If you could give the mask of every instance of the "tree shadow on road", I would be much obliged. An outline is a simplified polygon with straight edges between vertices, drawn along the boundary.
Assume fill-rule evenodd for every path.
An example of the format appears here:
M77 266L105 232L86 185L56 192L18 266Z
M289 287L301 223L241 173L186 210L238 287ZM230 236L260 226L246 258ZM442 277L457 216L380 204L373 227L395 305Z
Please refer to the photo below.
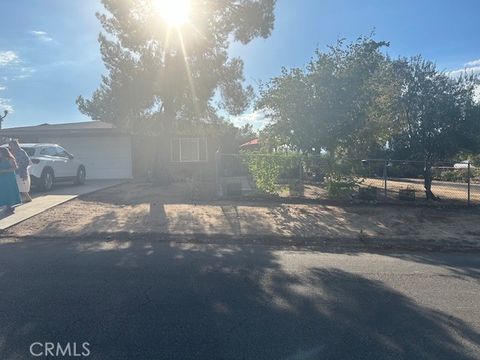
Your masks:
M334 268L311 267L300 271L288 270L280 261L279 254L269 248L260 246L223 246L152 242L87 242L34 241L0 244L0 359L28 359L28 347L33 341L78 342L91 342L91 359L398 359L473 359L479 356L471 352L480 342L480 334L461 320L419 305L411 299L380 282Z

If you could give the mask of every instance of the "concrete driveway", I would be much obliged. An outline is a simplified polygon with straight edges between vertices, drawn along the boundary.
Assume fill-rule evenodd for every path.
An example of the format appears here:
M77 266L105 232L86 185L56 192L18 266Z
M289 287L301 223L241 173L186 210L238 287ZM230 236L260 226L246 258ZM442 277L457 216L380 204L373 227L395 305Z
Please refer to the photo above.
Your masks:
M89 180L82 186L77 186L58 184L53 191L46 193L32 192L33 202L17 207L14 214L3 218L0 214L0 232L19 223L43 212L51 208L59 205L83 195L111 187L119 184L125 182L125 180Z

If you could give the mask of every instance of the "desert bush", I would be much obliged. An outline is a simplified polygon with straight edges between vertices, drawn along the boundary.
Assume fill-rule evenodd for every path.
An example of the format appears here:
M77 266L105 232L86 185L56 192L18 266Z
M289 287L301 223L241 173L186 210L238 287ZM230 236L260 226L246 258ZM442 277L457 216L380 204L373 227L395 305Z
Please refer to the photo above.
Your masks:
M371 186L367 186L369 187L359 187L358 192L358 196L360 200L370 201L374 201L377 200L378 189L379 188Z
M281 175L286 174L292 174L296 167L298 173L299 156L295 154L275 153L245 152L244 157L246 163L249 171L255 183L257 190L261 193L272 195L278 195L278 185Z
M303 170L303 166L301 157L297 154L278 154L277 156L283 157L283 160L281 162L281 169L279 177L281 179L299 179Z
M359 186L358 182L353 178L334 174L327 177L326 182L326 188L328 193L328 197L332 199L339 200L350 198Z
M433 176L433 180L452 182L468 182L468 174L467 170L463 169L453 169L449 170L441 169L435 169ZM473 176L473 172L472 170L472 174Z

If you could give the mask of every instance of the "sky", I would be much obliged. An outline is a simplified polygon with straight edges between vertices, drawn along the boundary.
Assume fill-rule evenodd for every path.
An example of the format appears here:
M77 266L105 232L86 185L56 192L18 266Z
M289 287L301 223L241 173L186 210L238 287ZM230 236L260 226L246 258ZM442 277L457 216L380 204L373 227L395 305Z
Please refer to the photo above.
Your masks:
M472 72L480 73L480 0L277 0L275 29L269 39L257 39L247 45L232 44L231 55L244 59L246 82L255 86L259 83L279 74L281 68L303 66L313 55L316 48L323 50L340 38L351 40L375 31L377 40L385 40L391 42L387 52L394 57L422 54L426 58L435 62L439 69L455 74L467 68ZM76 122L90 120L78 111L75 101L80 94L89 97L99 84L101 75L105 73L97 40L101 28L94 13L103 9L99 0L0 0L0 110L10 110L3 127L11 127L51 123ZM260 113L249 110L244 115L230 119L237 125L251 123L259 129L266 121Z

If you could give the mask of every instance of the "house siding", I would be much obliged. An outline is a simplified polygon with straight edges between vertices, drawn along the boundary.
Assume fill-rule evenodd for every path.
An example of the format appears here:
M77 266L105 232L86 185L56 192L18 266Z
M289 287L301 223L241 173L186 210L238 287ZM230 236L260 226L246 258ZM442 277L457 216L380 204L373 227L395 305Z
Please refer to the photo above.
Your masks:
M155 155L158 151L159 162L167 169L174 181L183 181L187 178L198 178L204 181L215 181L215 160L219 142L213 137L206 137L206 142L207 152L205 161L191 162L172 161L172 149L171 140L175 137L137 135L133 137L132 145L133 151L133 171L134 177L143 177L147 176L148 171L152 169L155 163ZM180 138L192 137L193 138L203 136L187 136L181 135Z

